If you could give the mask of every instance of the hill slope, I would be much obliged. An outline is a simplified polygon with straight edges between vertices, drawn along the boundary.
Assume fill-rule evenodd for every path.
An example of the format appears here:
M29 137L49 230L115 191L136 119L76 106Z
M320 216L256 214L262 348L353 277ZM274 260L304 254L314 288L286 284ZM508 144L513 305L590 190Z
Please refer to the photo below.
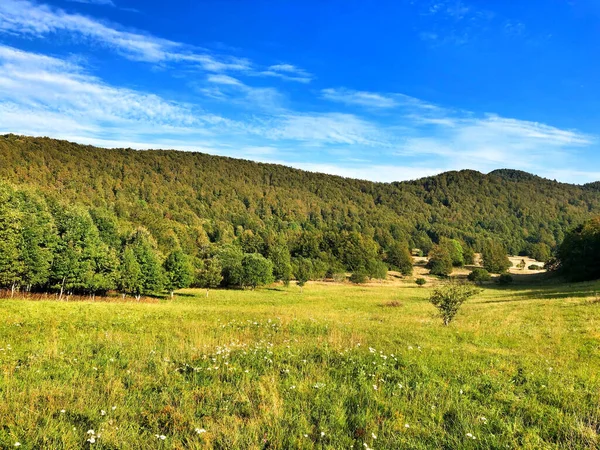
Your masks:
M410 182L376 183L302 171L286 167L189 152L161 151L108 150L45 138L35 138L8 135L0 137L0 180L19 186L30 186L56 201L81 204L103 215L115 216L122 230L131 230L142 224L153 234L161 248L168 249L176 235L184 250L192 253L201 233L215 243L225 243L240 238L258 249L273 236L284 236L293 255L314 257L316 252L334 253L341 242L330 242L341 232L356 232L376 242L382 252L394 241L405 241L413 246L426 248L442 236L459 238L478 251L486 239L494 238L503 242L512 253L527 251L533 243L545 243L552 248L562 240L565 231L600 211L600 193L595 189L546 180L523 172L500 170L487 175L472 171L451 172Z

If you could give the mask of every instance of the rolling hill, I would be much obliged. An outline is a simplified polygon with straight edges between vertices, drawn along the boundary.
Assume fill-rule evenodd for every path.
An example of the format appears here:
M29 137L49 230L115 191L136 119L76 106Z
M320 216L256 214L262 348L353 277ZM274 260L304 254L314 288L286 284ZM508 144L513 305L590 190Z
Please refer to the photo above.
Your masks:
M187 253L194 254L198 241L206 240L218 245L241 239L246 247L260 251L271 239L285 239L293 256L318 257L323 254L337 254L341 241L356 232L375 244L380 254L395 242L401 241L426 250L442 236L458 239L478 251L487 239L500 240L512 254L530 253L533 247L541 244L552 248L562 241L565 231L600 212L600 192L595 184L580 186L556 182L523 172L504 169L485 174L469 170L448 173L407 182L377 183L303 171L281 166L191 152L97 148L53 139L5 135L0 137L0 180L20 189L34 190L51 203L81 205L90 210L93 218L108 218L118 224L119 232L126 233L142 226L149 230L162 250L168 250L176 239Z

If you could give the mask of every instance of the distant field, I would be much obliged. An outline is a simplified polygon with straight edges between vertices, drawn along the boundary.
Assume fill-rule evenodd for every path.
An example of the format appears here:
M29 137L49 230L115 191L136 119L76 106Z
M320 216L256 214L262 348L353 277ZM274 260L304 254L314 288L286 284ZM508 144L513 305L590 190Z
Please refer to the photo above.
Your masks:
M173 300L154 303L76 302L0 300L0 448L57 449L97 448L102 449L287 449L332 448L416 449L597 448L600 444L600 317L599 284L491 287L465 305L452 325L444 328L427 300L430 290L397 281L359 286L328 283L308 283L302 295L296 286L245 291L223 290L210 292L185 290Z

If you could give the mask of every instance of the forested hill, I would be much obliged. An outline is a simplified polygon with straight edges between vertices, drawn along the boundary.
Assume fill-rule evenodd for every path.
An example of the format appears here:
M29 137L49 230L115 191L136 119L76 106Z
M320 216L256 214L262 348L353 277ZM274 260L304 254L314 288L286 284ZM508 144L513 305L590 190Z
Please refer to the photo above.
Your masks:
M381 255L396 241L426 250L442 236L458 239L478 251L489 237L501 241L511 253L544 251L558 245L567 230L600 212L600 191L596 185L580 186L555 182L519 171L499 170L486 175L473 171L451 172L410 182L376 183L302 171L278 165L265 164L198 153L173 151L136 151L128 149L107 150L58 140L7 135L0 137L0 180L17 188L37 191L50 205L79 204L89 210L100 231L110 223L123 236L141 226L149 230L164 252L179 244L187 254L196 255L199 243L225 244L237 240L247 252L264 252L272 240L285 241L293 257L344 259L343 253L348 241L358 240Z

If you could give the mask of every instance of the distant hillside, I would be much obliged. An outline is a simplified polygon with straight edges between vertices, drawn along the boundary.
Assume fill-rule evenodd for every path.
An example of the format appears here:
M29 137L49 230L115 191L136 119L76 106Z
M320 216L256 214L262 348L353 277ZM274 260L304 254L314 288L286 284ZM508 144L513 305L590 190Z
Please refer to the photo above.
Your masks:
M376 183L302 171L287 167L189 152L169 151L136 151L129 149L108 150L46 138L35 138L7 135L0 138L0 179L13 185L33 187L51 201L80 204L93 211L92 217L108 216L114 218L123 232L142 226L150 231L162 249L168 249L176 239L188 253L193 254L201 233L212 243L221 244L240 239L248 250L261 250L273 239L284 239L293 256L319 257L338 254L351 234L356 231L382 254L396 241L426 249L443 236L459 239L479 251L486 239L493 238L503 242L511 253L528 252L534 244L542 243L554 248L563 238L565 231L600 212L600 190L593 185L579 186L554 182L523 172L500 169L487 175L472 171L451 172L410 182Z

